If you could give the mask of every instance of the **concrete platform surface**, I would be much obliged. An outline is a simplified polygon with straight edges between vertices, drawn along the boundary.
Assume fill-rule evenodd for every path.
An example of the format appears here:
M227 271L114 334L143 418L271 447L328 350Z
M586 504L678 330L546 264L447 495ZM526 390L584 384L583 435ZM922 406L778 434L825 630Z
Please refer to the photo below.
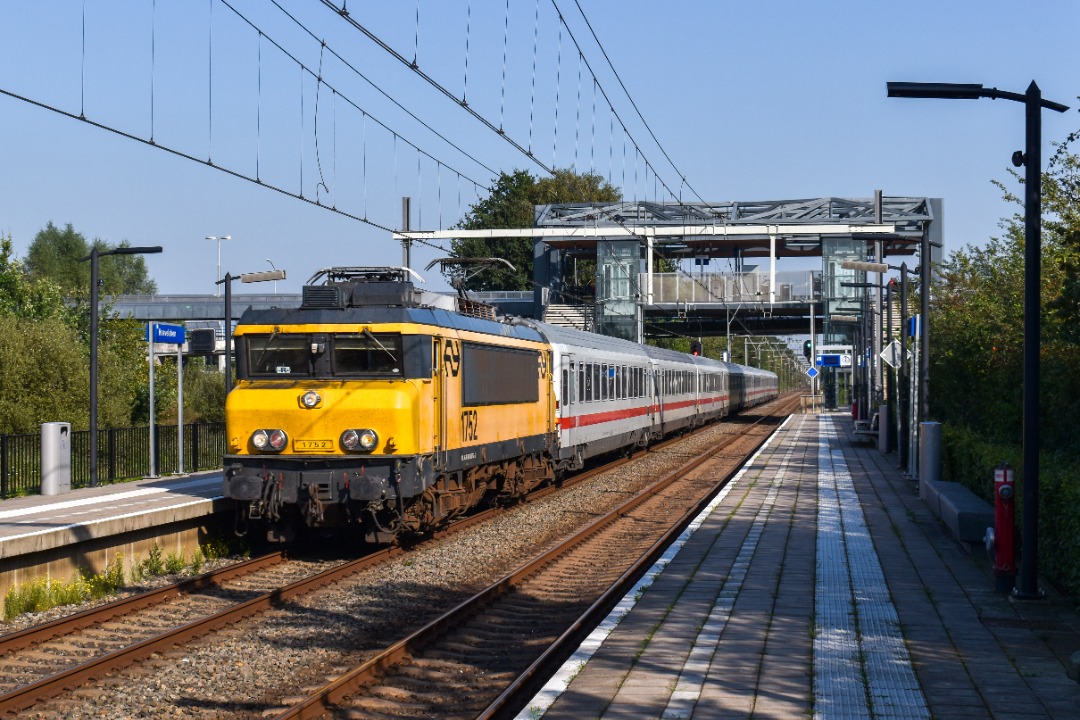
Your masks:
M521 713L520 718L913 718L1080 719L1080 684L1067 677L1070 655L1080 650L1080 617L1052 593L1045 602L1018 601L997 592L989 564L955 541L919 498L916 485L895 469L895 458L854 440L850 415L793 415L714 503Z
M81 489L58 495L17 497L0 502L0 560L50 551L84 542L206 516L224 509L227 501L222 497L222 472L217 471L165 478L159 478Z

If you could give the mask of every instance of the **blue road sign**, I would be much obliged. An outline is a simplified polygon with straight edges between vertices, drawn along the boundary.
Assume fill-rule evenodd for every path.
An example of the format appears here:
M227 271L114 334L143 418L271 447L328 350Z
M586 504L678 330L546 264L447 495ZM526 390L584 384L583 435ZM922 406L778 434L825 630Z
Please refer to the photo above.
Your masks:
M921 335L921 315L914 315L908 318L908 329L907 335L910 337L917 337Z
M805 372L811 379L815 378L820 373L817 369L813 367L809 367Z
M185 341L185 330L184 326L159 323L154 323L154 343L160 343L183 344ZM148 335L148 330L144 337L145 340Z

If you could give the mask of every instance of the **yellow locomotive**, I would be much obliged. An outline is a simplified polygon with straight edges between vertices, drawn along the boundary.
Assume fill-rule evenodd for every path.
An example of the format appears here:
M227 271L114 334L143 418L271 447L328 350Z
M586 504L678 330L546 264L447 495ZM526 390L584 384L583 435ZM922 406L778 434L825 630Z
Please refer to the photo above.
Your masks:
M554 477L555 418L550 349L535 329L456 312L455 298L418 291L402 268L332 268L320 272L326 282L304 286L301 307L246 311L235 329L237 382L226 403L227 453L224 459L224 495L237 501L241 528L250 520L266 522L270 540L288 540L294 527L360 523L369 539L381 541L430 528L467 510L486 496L517 496Z

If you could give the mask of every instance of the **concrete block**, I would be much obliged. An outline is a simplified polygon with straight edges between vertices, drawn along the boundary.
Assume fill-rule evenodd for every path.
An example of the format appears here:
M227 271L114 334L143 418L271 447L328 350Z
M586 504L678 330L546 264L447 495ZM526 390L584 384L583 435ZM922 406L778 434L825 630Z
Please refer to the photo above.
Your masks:
M986 528L995 525L994 508L987 502L959 483L951 482L934 483L939 496L940 518L956 539L966 543L981 543L985 535Z

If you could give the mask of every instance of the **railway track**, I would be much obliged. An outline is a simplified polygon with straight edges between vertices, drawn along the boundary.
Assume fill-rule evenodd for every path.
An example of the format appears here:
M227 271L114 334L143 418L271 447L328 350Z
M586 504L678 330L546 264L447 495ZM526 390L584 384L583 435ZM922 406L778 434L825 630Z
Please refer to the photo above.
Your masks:
M517 711L582 639L604 616L733 475L745 459L766 440L781 418L765 415L755 425L723 445L696 458L603 517L407 637L393 644L359 667L334 680L278 715L276 720L322 716L448 718L504 717ZM707 462L725 467L721 480L703 480L695 470Z
M0 638L0 661L6 668L0 687L0 713L18 712L91 681L116 673L120 668L174 651L177 647L273 607L277 607L404 553L403 549L389 548L323 572L288 583L272 571L286 560L279 552L174 585L104 606ZM543 606L565 605L569 614L581 615L581 602L562 601L539 590L524 592L524 596L534 593ZM458 532L470 526L490 521L495 509L456 523L449 532ZM627 461L623 459L577 476L562 486L566 488ZM543 648L532 641L518 643L529 650L512 662L514 667ZM609 555L631 555L625 543L618 541L603 552ZM571 564L563 571L570 578L590 574ZM484 644L466 631L461 637L468 648ZM227 588L208 604L204 594L216 587ZM513 679L496 672L502 687ZM666 502L687 504L685 498L671 498ZM532 502L554 488L530 496ZM226 586L247 577L245 584ZM573 590L575 596L588 589ZM614 579L607 573L608 584Z
M338 572L343 561L317 562L289 560L283 552L274 552L148 592L126 598L0 637L0 661L6 670L0 677L0 713L15 713L68 688L140 660L162 650L232 622L246 612L255 612L278 602L284 587L303 586Z

